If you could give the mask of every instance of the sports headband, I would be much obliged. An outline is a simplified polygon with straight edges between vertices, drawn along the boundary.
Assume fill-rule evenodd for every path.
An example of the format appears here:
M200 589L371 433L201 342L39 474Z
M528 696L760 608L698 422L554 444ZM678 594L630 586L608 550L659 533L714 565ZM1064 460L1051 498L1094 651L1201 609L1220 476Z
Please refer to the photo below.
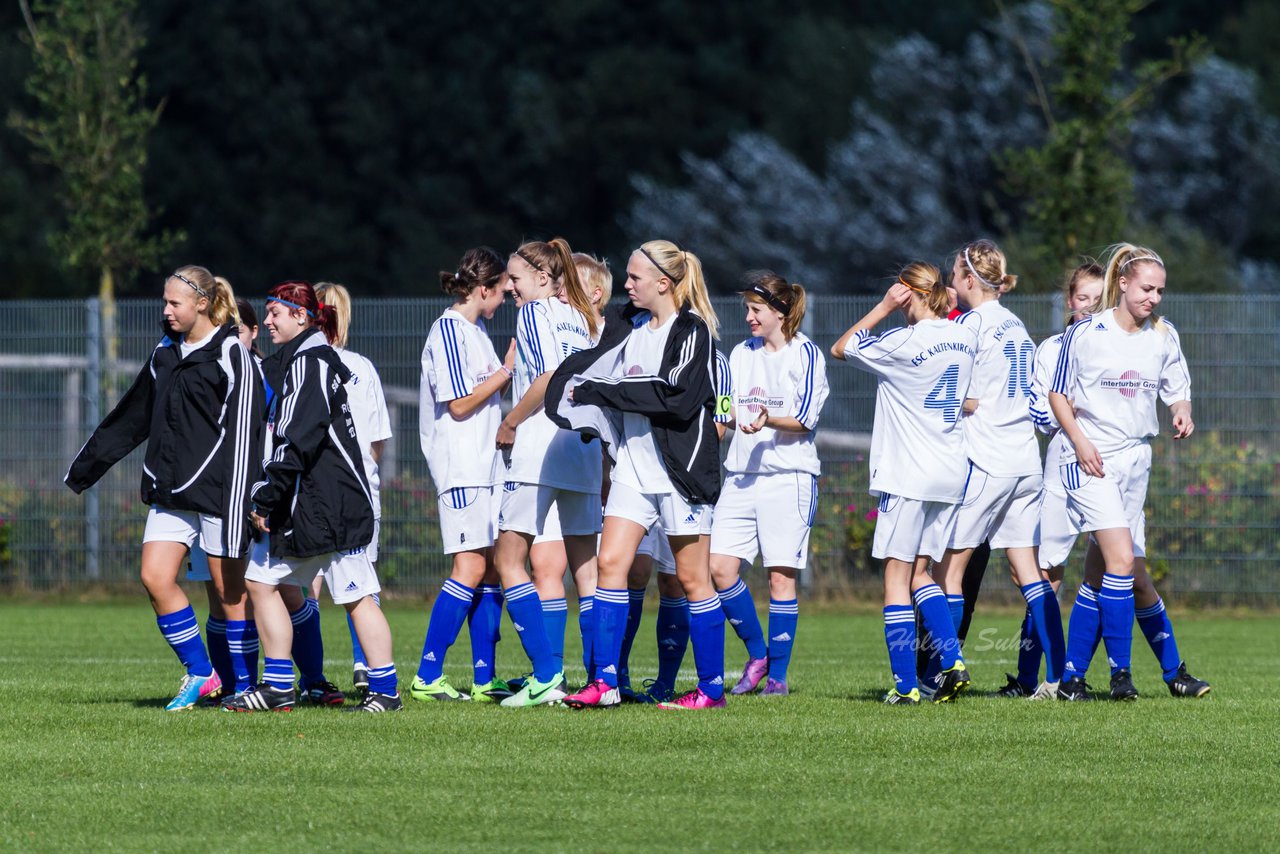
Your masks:
M932 288L926 288L910 284L902 279L900 277L897 282L915 293L927 296L932 293Z
M295 309L303 310L308 318L315 318L315 313L301 305L289 301L278 297L269 296L265 302L276 302Z
M660 264L656 260L642 245L639 250L660 272L674 284L678 284L680 280L669 272ZM677 246L677 250L683 254L683 250Z
M200 297L209 298L209 293L200 287L190 279L176 272L173 272L170 277L176 278L190 286Z
M979 280L982 284L991 289L998 290L998 286L988 281L979 274L971 263L968 247L965 247L963 253L964 259L969 270L973 276Z
M753 285L742 293L757 296L767 304L785 316L789 314L791 306L771 293L760 285Z
M1133 263L1143 261L1152 261L1157 263L1163 267L1164 265L1162 259L1152 254L1146 255L1137 255L1127 260L1120 265L1120 269L1122 269Z
M551 274L545 268L529 256L521 249L517 249L516 254L537 271Z

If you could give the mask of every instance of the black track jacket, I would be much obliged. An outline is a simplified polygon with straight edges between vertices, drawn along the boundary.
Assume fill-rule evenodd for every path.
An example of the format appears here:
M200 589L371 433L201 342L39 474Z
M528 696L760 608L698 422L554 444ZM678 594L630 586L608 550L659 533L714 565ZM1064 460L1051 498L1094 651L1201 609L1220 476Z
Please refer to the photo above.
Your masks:
M716 360L712 335L706 323L688 307L679 310L664 350L658 376L622 376L622 361L625 343L632 330L648 322L651 313L627 303L609 306L603 337L597 347L570 355L555 371L547 389L545 406L548 416L561 428L577 431L590 438L600 438L614 459L624 411L645 415L651 420L654 435L674 488L691 504L714 504L719 496L721 484L718 434L714 425ZM567 389L574 388L574 401L567 400Z
M263 469L262 479L251 488L251 500L258 513L268 519L272 555L277 558L305 557L364 548L372 542L374 527L373 502L363 467L361 452L344 385L352 375L317 327L304 330L264 362L264 371L276 390L274 448Z
M64 480L75 493L82 493L146 439L147 443L141 482L141 499L148 504L174 510L192 511L223 518L222 557L244 557L249 541L248 488L260 469L265 401L260 372L250 352L238 341L238 326L230 322L217 330L207 344L182 359L179 341L167 335L158 344L126 394L93 433L70 466Z

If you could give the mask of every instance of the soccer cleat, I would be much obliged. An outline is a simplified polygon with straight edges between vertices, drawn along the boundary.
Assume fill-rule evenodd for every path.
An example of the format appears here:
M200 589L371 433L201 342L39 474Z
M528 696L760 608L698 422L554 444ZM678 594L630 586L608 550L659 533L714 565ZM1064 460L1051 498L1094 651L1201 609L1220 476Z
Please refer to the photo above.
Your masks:
M730 693L736 696L753 692L768 673L769 658L753 658L748 660L744 666L742 675L736 685L731 689Z
M603 679L597 679L587 685L581 690L564 698L565 705L576 710L591 708L597 709L618 707L621 703L621 697L619 691L616 687L609 687Z
M656 704L674 699L674 689L657 680L647 679L643 682L645 690L635 695L635 701L642 704Z
M528 673L507 681L508 688L513 692L517 692L523 689L528 682L532 679L532 674Z
M665 710L704 710L724 708L727 701L722 697L718 699L712 699L699 688L672 701L658 703L657 708Z
M1112 674L1110 686L1110 695L1113 700L1120 701L1134 701L1139 697L1139 693L1133 684L1131 674L1128 669L1121 669Z
M1209 683L1196 678L1188 673L1185 662L1180 663L1176 677L1167 683L1171 694L1175 697L1186 697L1199 698L1209 693L1211 689Z
M789 695L789 689L788 684L784 681L768 678L765 687L761 693L761 696L785 696Z
M358 705L342 709L343 712L357 712L376 713L400 711L403 707L403 703L399 694L391 695L369 692L368 691Z
M936 695L937 691L937 686L923 682L918 685L919 693L922 699L931 702Z
M178 691L174 697L165 707L165 711L178 711L192 708L201 699L223 688L220 678L215 671L211 675L205 676L185 675Z
M937 690L934 694L932 702L936 704L951 702L970 685L970 678L963 661L958 661L953 667L939 674Z
M914 688L905 694L899 693L896 689L892 690L884 696L883 703L892 705L896 704L913 705L919 705L921 701L921 695L918 689Z
M333 707L343 705L345 701L345 694L333 683L326 681L321 681L303 688L300 681L298 688L298 697L301 702L312 705Z
M353 688L357 696L362 699L368 693L369 683L368 671L366 667L359 665L353 667Z
M629 683L624 684L620 679L618 687L620 697L622 704L635 704L644 702L638 693L633 689Z
M410 688L410 695L413 699L421 701L467 701L471 699L469 695L453 688L449 683L446 676L442 676L430 683L426 683L419 677L415 676Z
M232 696L234 692L228 688L225 684L221 684L217 689L203 696L200 701L200 705L217 708L226 700Z
M1026 698L1033 701L1056 699L1059 695L1059 682L1053 682L1045 681L1040 684L1033 693Z
M1088 701L1092 699L1088 692L1089 687L1082 676L1074 676L1059 685L1058 698L1065 701Z
M472 686L470 693L471 699L478 703L497 703L513 695L508 683L500 679L495 678L488 682Z
M563 673L558 673L546 682L540 682L533 676L528 677L526 684L521 689L505 699L501 700L500 705L506 708L518 708L556 704L567 696L567 685Z
M290 712L295 708L295 692L292 687L285 689L278 689L266 683L251 688L223 702L221 710L232 712L255 712L259 711Z
M994 696L1005 698L1018 698L1031 696L1029 691L1011 674L1006 673L1007 683L1004 687L997 691Z

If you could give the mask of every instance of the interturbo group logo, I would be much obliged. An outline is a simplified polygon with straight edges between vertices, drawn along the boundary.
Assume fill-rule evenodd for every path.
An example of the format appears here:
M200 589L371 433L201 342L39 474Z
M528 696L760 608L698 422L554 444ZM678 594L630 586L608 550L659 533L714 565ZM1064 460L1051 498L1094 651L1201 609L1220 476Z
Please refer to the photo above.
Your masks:
M745 395L739 398L739 406L754 414L759 414L763 409L776 410L782 408L785 402L781 397L770 397L764 388L755 386Z
M1143 379L1139 371L1130 369L1124 372L1117 377L1104 377L1101 381L1101 388L1117 390L1124 396L1128 398L1134 398L1140 390L1154 391L1159 385L1155 381Z

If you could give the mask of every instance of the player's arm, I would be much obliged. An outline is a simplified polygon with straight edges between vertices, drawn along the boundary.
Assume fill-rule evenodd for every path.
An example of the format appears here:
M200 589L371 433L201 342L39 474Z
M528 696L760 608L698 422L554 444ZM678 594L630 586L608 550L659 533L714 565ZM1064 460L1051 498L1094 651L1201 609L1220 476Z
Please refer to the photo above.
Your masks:
M510 383L516 352L516 343L513 338L501 367L466 395L449 401L447 405L451 417L458 421L465 420L485 405L493 394L501 394Z
M911 293L909 289L899 283L895 282L881 301L840 337L833 345L830 351L833 357L841 361L845 361L850 343L860 332L868 332L886 319L896 310L904 307L909 303Z
M1172 418L1172 424L1175 430L1173 438L1177 440L1185 438L1191 435L1195 428L1192 418L1192 405L1190 400L1175 401L1170 407Z

